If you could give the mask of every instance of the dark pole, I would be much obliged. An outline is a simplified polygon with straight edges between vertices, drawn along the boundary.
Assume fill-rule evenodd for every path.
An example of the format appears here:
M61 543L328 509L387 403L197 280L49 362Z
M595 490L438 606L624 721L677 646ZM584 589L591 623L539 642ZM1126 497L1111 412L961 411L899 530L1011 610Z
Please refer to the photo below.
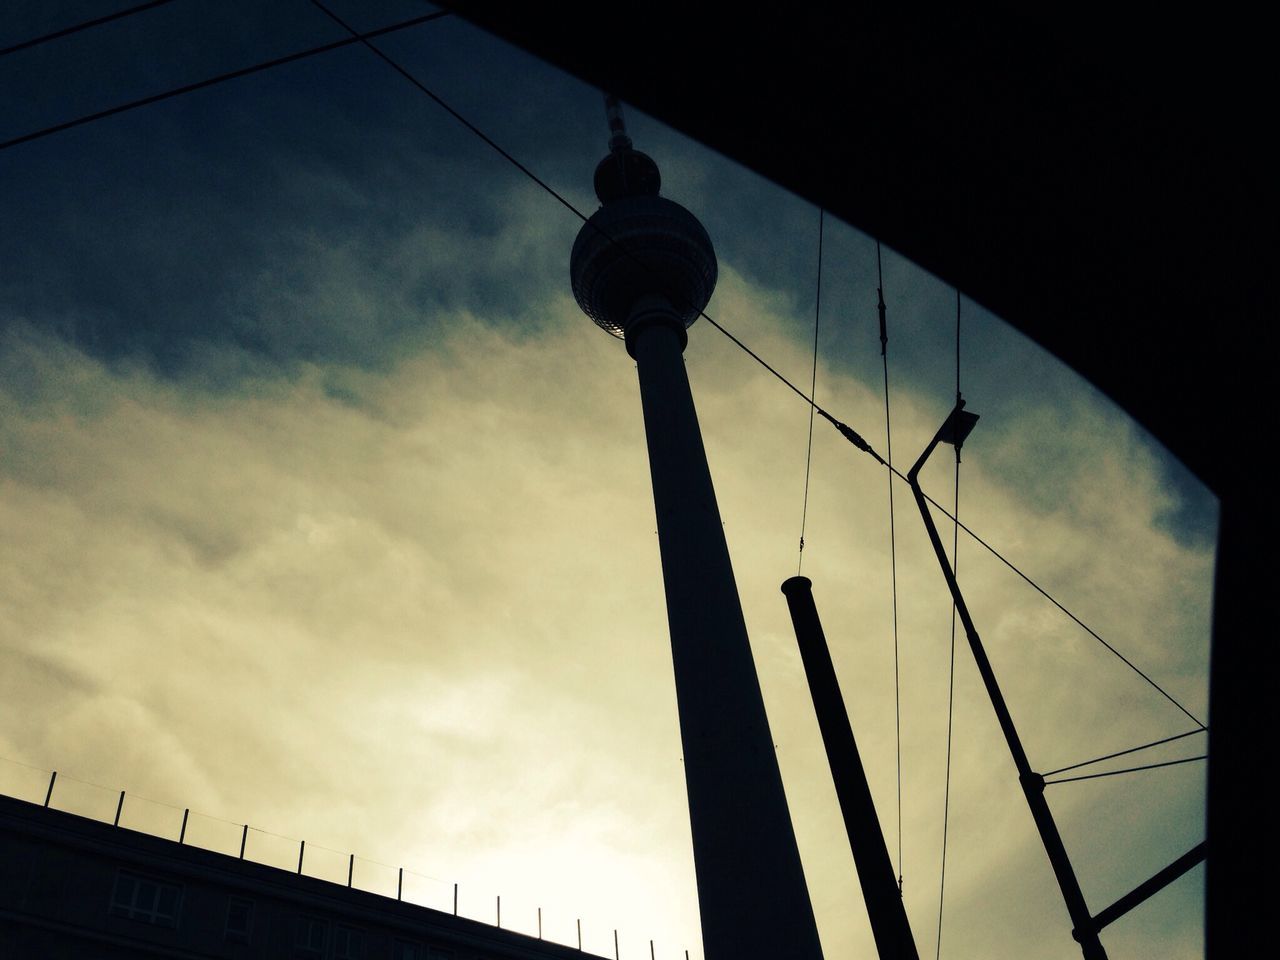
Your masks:
M1073 927L1072 935L1080 943L1085 960L1108 960L1098 935L1098 929L1090 914L1078 881L1044 794L1044 778L1032 770L982 643L957 582L919 483L919 473L939 442L951 442L958 447L977 418L963 412L964 402L962 398L908 473L907 477L938 561L966 633L971 650L1016 767L1019 782L1063 896Z
M812 593L812 583L807 577L795 576L784 582L781 588L786 597L849 840L880 960L918 960L918 955L891 862Z

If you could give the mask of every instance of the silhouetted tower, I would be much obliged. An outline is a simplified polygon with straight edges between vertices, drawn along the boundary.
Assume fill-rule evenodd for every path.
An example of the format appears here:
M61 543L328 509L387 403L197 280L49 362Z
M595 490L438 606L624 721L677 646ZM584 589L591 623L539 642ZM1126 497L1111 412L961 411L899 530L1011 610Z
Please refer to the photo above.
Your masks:
M712 243L699 221L680 205L659 196L660 176L654 160L632 148L616 100L605 98L611 134L610 152L595 170L594 186L602 205L578 233L571 257L571 280L577 303L601 328L622 339L637 366L649 454L671 640L705 955L708 960L820 960L821 950L682 355L689 328L710 299L718 269Z

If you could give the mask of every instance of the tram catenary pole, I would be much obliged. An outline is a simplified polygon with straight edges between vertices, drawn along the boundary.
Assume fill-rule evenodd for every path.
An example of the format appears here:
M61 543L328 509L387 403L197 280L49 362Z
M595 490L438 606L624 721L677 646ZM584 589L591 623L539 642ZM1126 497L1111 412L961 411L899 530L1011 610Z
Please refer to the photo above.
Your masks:
M947 556L919 482L919 472L939 443L949 443L959 450L978 417L964 411L965 401L959 397L956 406L908 473L907 477L943 574L961 620L974 658L1016 767L1020 785L1064 899L1073 927L1072 935L1080 943L1085 960L1108 960L1098 935L1098 928L1088 909L1079 883L1044 794L1045 778L1032 770L1006 703Z

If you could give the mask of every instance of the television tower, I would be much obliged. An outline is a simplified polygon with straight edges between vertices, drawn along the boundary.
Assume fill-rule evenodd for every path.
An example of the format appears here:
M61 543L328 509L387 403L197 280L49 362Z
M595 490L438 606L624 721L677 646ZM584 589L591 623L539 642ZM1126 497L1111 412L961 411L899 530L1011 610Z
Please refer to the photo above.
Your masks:
M577 234L569 272L576 301L597 325L622 340L637 365L653 487L672 650L705 960L821 960L821 949L683 359L688 330L710 299L717 275L717 261L707 231L687 209L659 195L660 175L655 161L632 147L616 98L606 97L611 152L596 167L593 186L602 205Z

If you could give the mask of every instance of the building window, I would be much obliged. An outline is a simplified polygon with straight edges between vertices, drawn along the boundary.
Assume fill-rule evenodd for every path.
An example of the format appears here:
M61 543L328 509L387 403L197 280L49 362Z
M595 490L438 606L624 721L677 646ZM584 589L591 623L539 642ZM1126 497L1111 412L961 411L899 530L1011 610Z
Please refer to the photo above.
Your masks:
M395 950L393 956L394 960L423 960L423 951L421 945L417 943L401 939L397 939L395 943Z
M334 960L364 960L364 936L361 931L350 927L339 925L335 929L333 956Z
M178 885L122 870L117 875L111 902L110 913L115 916L164 927L176 927L180 906L182 888Z
M305 958L323 957L327 938L327 921L308 917L298 917L295 923L295 957Z
M230 941L243 942L248 942L250 938L253 914L253 901L233 896L229 898L225 932L225 938Z
M453 954L451 951L434 948L430 948L427 953L427 960L453 960Z

